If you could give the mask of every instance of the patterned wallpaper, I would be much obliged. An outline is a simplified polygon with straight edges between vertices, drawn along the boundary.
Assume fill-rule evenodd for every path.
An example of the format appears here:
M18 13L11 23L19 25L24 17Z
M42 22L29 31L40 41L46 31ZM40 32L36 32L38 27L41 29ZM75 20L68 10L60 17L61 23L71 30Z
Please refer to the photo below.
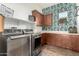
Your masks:
M72 26L76 26L77 25L76 20L76 4L74 3L62 3L52 6L50 6L46 8L44 8L43 7L42 12L44 15L52 13L53 14L52 17L52 25L50 26L50 30L55 31L68 31L68 28ZM59 22L59 14L60 12L61 14L62 10L64 11L62 12L67 11L67 19L66 17L67 21L63 24L59 24L58 20ZM43 26L43 30L45 30L45 26Z

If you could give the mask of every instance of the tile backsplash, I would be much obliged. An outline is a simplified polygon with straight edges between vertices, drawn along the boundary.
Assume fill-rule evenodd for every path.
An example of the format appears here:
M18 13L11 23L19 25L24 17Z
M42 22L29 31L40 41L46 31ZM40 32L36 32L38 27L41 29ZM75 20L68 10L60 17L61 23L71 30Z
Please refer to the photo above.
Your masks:
M68 31L68 28L72 26L72 27L77 25L76 18L77 18L76 15L76 3L61 3L59 4L55 4L57 5L50 6L46 8L44 8L43 7L42 12L44 15L52 13L53 14L52 17L52 25L50 26L50 30L55 31ZM59 24L58 20L59 22L59 13L63 12L64 11L68 12L67 13L67 18L66 16L67 22L66 24L66 22L63 24ZM45 30L45 28L47 27L43 26L43 30Z
M19 20L15 18L5 18L4 23L4 29L11 29L13 27L17 27L17 29L33 29L34 28L34 24L28 22L23 20Z

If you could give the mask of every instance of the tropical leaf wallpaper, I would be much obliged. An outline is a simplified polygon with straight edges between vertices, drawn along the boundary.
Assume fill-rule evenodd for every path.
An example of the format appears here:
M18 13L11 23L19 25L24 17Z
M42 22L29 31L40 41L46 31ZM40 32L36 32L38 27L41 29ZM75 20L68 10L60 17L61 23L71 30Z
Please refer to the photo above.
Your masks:
M52 17L52 25L50 26L50 30L53 31L68 31L68 28L72 26L76 26L77 25L76 18L76 3L60 3L52 6L46 7L48 8L44 8L43 7L42 12L44 15L52 13L53 14ZM67 13L67 19L66 17L67 21L63 24L59 24L58 20L59 22L59 13L63 12L62 11L62 10L65 11L67 11L68 15ZM44 25L42 29L45 30L45 26Z

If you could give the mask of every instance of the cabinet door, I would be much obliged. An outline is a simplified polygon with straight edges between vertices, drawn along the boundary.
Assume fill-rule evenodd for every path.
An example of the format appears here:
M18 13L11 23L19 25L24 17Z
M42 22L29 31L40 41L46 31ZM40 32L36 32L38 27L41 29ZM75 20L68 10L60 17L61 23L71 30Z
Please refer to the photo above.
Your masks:
M71 40L69 35L62 35L62 41L61 39L62 43L61 47L71 49Z
M35 10L33 12L32 10L32 15L35 16L36 24L37 25L43 25L43 15L39 12Z
M72 50L76 50L76 42L77 44L75 36L70 35L71 43L72 46L71 47Z
M41 43L43 46L46 42L46 40L47 36L46 33L43 33L41 36Z
M43 25L43 15L39 14L37 14L36 19L36 24L39 25Z
M57 36L57 46L65 48L69 48L70 50L71 46L71 40L68 35L63 35L65 34L61 35L63 34Z
M35 16L38 14L36 11L32 11L32 15Z
M2 16L0 16L0 32L3 32L4 30L4 20Z
M47 25L47 15L44 15L44 17L43 24L46 25Z
M49 26L51 25L52 19L52 14L47 14L49 15L44 15L44 25Z
M79 37L77 37L76 40L75 44L76 42L76 51L79 51Z
M55 46L64 47L64 40L62 35L57 34L53 34L55 41Z
M53 34L57 37L55 37L56 41L56 46L61 46L62 45L62 41L61 37L57 34Z
M56 45L56 36L52 34L49 34L49 32L46 38L47 38L47 44L50 45Z
M47 20L47 25L51 25L52 15L53 14L49 14L47 15L47 19L46 22Z
M79 51L79 36L73 36L72 41L73 41L72 44L72 49L76 51Z

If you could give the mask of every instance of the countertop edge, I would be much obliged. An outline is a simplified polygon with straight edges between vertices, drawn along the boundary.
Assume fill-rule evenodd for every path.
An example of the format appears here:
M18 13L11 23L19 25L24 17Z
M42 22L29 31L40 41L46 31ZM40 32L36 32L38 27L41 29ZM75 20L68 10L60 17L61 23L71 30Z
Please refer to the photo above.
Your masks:
M50 33L61 34L72 35L79 35L79 33L69 33L66 31L41 31L41 34L46 33Z

